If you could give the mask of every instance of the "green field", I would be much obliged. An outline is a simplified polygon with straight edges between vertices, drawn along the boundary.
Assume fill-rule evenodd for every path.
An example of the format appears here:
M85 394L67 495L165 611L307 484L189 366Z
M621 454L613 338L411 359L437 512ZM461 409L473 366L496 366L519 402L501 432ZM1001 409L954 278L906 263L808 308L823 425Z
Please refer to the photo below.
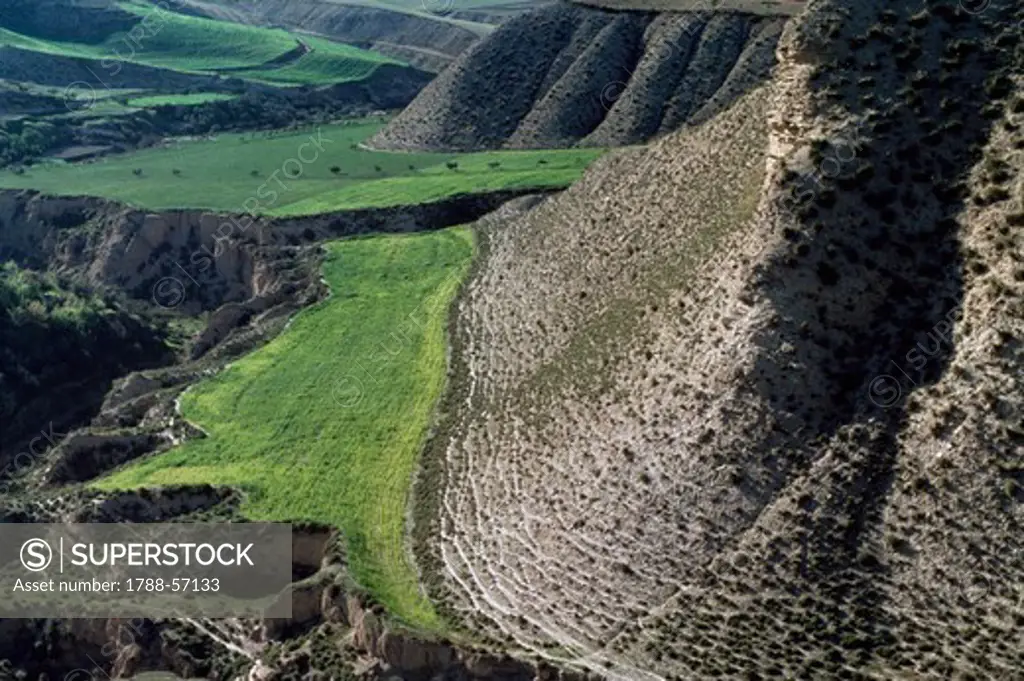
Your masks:
M301 39L311 50L294 61L278 67L269 66L246 70L231 74L236 76L277 85L319 85L360 80L366 78L382 63L401 64L375 52L370 52L348 45L310 36L305 36Z
M286 521L311 520L338 526L346 533L352 576L409 625L437 632L442 625L421 591L405 547L404 519L416 461L446 376L446 320L449 303L468 268L473 249L473 234L463 227L430 233L353 239L329 243L324 275L333 293L329 299L300 313L286 331L275 340L189 391L180 401L184 416L204 429L209 435L124 469L99 484L106 489L187 483L232 484L250 491L242 512L255 519Z
M222 134L214 140L200 140L109 157L85 164L48 163L35 165L18 174L13 170L0 170L0 188L35 189L52 194L101 196L149 209L192 208L241 213L252 207L256 213L280 216L304 215L348 209L413 204L437 200L456 194L507 188L541 188L566 186L576 179L604 150L578 149L544 151L508 151L465 154L429 153L391 153L365 150L356 146L381 128L379 120L324 126L321 130L323 152L309 145L312 131L267 134ZM299 152L312 163L298 165ZM459 164L457 168L448 168L449 161Z
M166 11L145 2L117 2L118 7L139 17L135 37L116 32L98 44L86 44L49 40L19 33L0 27L0 46L7 45L49 54L99 60L121 60L142 65L196 74L222 74L287 85L335 83L365 78L381 63L401 63L377 53L317 38L299 37L285 30L250 26ZM266 64L299 47L304 42L311 50L296 59L294 63Z
M207 92L201 93L170 95L157 95L134 98L127 101L127 106L138 107L151 107L171 105L196 105L218 101L226 101L236 98L236 96L219 93L212 93Z

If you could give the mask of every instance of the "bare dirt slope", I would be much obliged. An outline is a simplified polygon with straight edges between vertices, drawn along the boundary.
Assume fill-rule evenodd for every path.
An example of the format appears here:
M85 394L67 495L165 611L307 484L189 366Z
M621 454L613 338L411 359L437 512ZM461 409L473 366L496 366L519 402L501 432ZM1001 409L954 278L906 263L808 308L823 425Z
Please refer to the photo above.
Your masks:
M971 14L954 2L819 0L785 29L775 79L699 127L681 130L643 151L605 158L576 186L520 217L482 222L483 259L460 301L453 329L455 386L418 490L438 513L416 524L417 551L433 592L454 619L518 648L620 678L1021 679L1024 560L1024 106L1021 6L1007 0Z
M507 21L444 72L398 117L371 141L380 148L453 150L618 145L635 144L721 111L742 94L766 79L774 62L774 49L785 20L734 12L706 13L615 12L559 2Z

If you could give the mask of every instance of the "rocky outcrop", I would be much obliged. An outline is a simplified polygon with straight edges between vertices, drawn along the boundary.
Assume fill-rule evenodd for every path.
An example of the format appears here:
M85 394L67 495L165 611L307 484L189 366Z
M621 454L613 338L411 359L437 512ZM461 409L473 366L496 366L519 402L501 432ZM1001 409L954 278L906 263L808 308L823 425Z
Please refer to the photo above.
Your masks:
M68 437L50 457L55 463L43 471L47 484L56 485L87 481L95 478L104 471L117 467L143 454L156 450L162 443L159 434L151 433L101 434L77 433Z
M454 679L460 681L587 681L598 678L560 670L544 663L529 663L512 657L442 640L429 639L395 626L380 609L367 603L364 598L336 586L308 582L297 586L293 594L293 618L287 622L271 621L264 624L262 636L270 641L294 632L301 621L306 628L340 626L350 639L356 652L375 660L370 672L381 678L396 677L406 681L426 681L437 678ZM305 648L300 646L298 652L288 652L276 659L264 658L250 669L248 678L252 681L270 681L286 678L295 668L318 669L318 660Z
M785 19L734 12L614 12L558 2L509 20L463 55L424 90L402 114L370 141L376 147L391 149L455 150L583 146L617 146L638 143L708 118L728 107L735 99L767 79L774 61L774 48Z

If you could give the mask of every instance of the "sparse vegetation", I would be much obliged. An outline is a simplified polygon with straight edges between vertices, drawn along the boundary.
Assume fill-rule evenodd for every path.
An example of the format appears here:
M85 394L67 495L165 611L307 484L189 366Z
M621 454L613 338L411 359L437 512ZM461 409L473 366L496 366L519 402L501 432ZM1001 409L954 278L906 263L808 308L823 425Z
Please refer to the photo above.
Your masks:
M112 198L151 209L196 208L241 212L248 210L245 204L264 186L257 212L272 215L303 215L345 209L419 203L438 200L454 194L529 187L543 188L564 186L574 181L603 150L589 149L536 152L490 152L462 155L457 162L448 154L413 154L416 164L410 164L410 155L376 152L361 148L358 143L379 129L380 123L363 121L320 127L319 149L314 163L304 164L297 178L283 179L281 162L294 156L299 145L318 139L316 130L282 133L251 145L244 133L221 134L214 140L195 141L106 158L101 164L38 164L22 174L0 170L0 187L31 188L58 194L82 194ZM171 184L161 180L125 183L124 178L129 171L141 180L171 176L173 168L186 169ZM542 153L552 161L538 170L537 155Z

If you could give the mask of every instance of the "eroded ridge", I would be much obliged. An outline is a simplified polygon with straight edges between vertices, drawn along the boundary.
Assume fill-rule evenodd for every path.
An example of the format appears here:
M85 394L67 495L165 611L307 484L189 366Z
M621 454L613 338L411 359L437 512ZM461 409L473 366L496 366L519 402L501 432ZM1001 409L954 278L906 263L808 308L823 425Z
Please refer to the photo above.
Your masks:
M1014 678L1023 662L1013 633L1022 616L1022 376L1024 324L1021 224L1022 104L1020 51L1021 9L1006 1L977 14L952 5L827 2L816 3L783 33L774 81L701 126L675 133L648 150L605 158L577 185L520 218L483 226L484 257L456 312L456 362L465 369L465 399L454 415L445 455L446 483L431 566L440 599L470 627L526 649L620 678L740 678L749 672L795 678Z
M448 449L448 485L444 500L440 551L452 599L474 624L510 635L527 645L555 644L575 657L601 649L624 628L651 611L684 585L689 553L702 552L723 519L687 517L686 508L701 504L700 478L705 463L690 458L685 443L704 436L706 417L673 410L670 405L695 391L720 392L727 375L694 372L691 384L671 378L690 362L730 362L733 358L724 338L695 359L696 332L682 325L691 304L700 321L712 322L699 303L723 296L729 281L701 291L695 282L713 278L722 262L700 260L728 243L750 250L763 248L741 230L752 216L762 181L767 130L764 121L765 93L760 92L700 132L641 153L611 159L563 198L549 201L521 221L488 231L488 265L471 284L460 308L459 335L472 383L462 434ZM586 203L607 190L619 193L587 219L577 219ZM693 212L679 220L666 209L685 194ZM671 178L715 178L698 188ZM629 394L630 384L644 385L640 400ZM564 260L549 257L553 247L569 254ZM727 313L739 320L741 309Z

